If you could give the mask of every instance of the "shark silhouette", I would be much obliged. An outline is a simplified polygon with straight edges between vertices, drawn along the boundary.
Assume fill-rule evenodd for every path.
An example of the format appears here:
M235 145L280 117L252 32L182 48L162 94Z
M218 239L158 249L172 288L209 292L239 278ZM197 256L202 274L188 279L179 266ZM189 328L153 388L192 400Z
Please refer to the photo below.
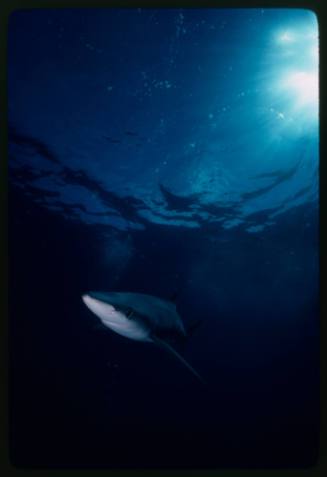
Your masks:
M104 325L117 333L130 339L145 342L151 342L165 349L177 358L202 382L204 382L200 376L191 366L168 342L179 338L183 339L187 338L188 334L176 309L175 303L153 296L145 294L124 292L89 292L81 297L85 304L101 321Z

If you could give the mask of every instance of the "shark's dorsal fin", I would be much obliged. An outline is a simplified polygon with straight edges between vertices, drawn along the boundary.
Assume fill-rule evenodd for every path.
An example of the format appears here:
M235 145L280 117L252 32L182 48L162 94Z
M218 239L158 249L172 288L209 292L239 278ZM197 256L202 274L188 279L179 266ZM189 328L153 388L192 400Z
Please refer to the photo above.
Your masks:
M155 343L162 348L163 348L168 351L181 361L191 372L194 376L204 384L206 384L202 377L197 373L194 369L178 352L165 341L161 340L161 339L156 337L152 337L153 342Z

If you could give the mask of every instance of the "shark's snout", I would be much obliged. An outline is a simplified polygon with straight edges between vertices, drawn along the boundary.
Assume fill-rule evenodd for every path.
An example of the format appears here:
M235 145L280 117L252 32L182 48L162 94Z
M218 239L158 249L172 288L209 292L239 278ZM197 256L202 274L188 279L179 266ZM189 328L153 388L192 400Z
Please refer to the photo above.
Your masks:
M97 311L98 311L100 305L101 308L101 302L100 302L97 300L96 300L88 294L83 294L82 296L82 300L88 309L90 310L97 315L98 315Z
M87 294L83 294L81 298L82 298L82 301L86 304L87 304L89 297Z

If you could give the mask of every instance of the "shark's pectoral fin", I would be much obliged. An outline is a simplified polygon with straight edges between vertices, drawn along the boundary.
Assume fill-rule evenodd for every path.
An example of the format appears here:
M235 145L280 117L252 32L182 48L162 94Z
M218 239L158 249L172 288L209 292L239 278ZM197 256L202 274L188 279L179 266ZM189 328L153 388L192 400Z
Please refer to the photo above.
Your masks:
M206 384L202 377L197 373L194 369L178 352L165 341L164 341L159 338L152 336L152 338L153 342L162 348L168 351L172 354L188 368L194 376L204 384Z

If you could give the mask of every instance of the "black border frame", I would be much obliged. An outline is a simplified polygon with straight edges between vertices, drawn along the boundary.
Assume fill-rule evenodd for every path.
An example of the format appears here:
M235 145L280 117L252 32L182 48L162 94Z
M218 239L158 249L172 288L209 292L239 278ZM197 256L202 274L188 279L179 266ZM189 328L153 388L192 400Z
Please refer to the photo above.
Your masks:
M0 194L1 216L0 245L0 265L2 273L0 291L1 312L0 317L0 332L2 356L0 370L1 374L0 417L1 430L0 439L0 463L1 475L19 476L27 472L29 476L49 475L55 477L69 473L76 476L86 476L103 475L113 476L117 474L122 477L152 475L181 475L229 477L253 477L254 474L261 477L309 475L327 475L327 399L326 386L327 380L326 351L326 335L327 327L325 319L327 314L326 253L327 234L326 229L326 194L327 166L325 162L326 152L326 103L325 86L327 79L326 71L327 55L327 2L316 0L311 1L281 0L228 0L177 0L145 0L139 1L131 0L1 0L0 9L0 109L1 113L0 142ZM130 8L189 8L302 8L312 10L317 16L319 24L320 50L320 175L319 179L320 185L320 244L319 248L320 260L320 374L321 378L320 395L320 450L317 462L311 467L303 469L246 469L178 470L144 469L127 470L121 469L65 469L61 470L45 469L18 469L10 463L9 452L9 431L8 412L10 401L8 394L8 328L7 324L8 310L8 196L7 171L7 34L10 15L17 10L43 8L111 8L109 7Z

